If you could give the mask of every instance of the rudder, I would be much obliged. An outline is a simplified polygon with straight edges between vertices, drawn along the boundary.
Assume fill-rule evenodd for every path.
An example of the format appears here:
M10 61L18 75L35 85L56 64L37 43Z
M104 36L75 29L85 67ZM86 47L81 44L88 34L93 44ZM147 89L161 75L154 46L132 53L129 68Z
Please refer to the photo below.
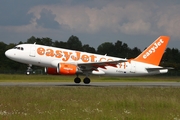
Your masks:
M161 36L158 38L148 47L137 57L133 60L137 61L151 64L155 65L159 65L160 61L161 61L162 55L163 55L167 45L170 38L169 36Z

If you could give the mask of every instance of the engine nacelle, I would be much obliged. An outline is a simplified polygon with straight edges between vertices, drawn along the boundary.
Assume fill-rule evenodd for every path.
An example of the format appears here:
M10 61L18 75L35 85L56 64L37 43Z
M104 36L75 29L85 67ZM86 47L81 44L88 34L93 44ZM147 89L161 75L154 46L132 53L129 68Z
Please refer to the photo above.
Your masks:
M45 73L53 75L58 75L60 73L57 73L57 68L53 68L47 67L49 68L45 68Z
M77 73L77 66L72 64L60 63L57 65L57 68L50 68L50 67L45 69L45 72L49 74L56 75L60 74L65 75L73 75Z
M77 70L77 66L72 64L60 63L59 62L57 69L57 73L67 75L72 75L76 74Z

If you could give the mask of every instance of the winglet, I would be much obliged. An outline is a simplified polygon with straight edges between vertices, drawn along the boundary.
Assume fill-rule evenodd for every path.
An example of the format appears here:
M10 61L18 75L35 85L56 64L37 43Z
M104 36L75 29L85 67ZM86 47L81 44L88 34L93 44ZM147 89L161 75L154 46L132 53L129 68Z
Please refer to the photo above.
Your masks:
M167 45L170 38L169 36L161 36L155 40L149 47L146 47L148 48L144 50L139 56L134 59L136 61L147 63L155 65L159 65L160 61L161 61L162 55L163 55Z

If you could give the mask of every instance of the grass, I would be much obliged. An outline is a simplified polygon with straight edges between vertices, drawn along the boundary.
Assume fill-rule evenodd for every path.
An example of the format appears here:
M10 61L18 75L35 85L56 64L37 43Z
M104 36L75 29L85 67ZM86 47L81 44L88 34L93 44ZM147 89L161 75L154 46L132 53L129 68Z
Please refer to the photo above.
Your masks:
M0 82L73 82L73 81L76 76L71 75L73 76L56 75L25 75L7 74L0 74ZM113 77L95 76L89 76L92 82L129 82L161 82L165 81L166 82L180 82L180 77L175 77L161 76L157 76L139 77ZM81 80L82 79L86 76L80 76Z
M8 86L0 86L0 119L5 120L57 120L61 119L66 120L162 120L180 120L180 88L164 87L147 88L141 87L104 87L82 86L65 86L67 87L59 86L42 87ZM54 81L61 82L59 81L72 82L73 76L60 76L38 75L27 76L23 75L0 75L0 82L23 82L27 81L40 82L45 81L49 82ZM92 81L121 81L119 82L128 81L168 81L179 81L180 78L176 77L137 77L120 78L102 77L92 76Z
M124 88L118 87L0 87L0 118L5 120L12 119L18 120L23 119L32 120L48 120L52 119L75 120L83 120L87 119L98 120L140 120L157 120L161 119L165 120L169 120L171 119L176 120L180 119L180 88L156 88L128 87Z

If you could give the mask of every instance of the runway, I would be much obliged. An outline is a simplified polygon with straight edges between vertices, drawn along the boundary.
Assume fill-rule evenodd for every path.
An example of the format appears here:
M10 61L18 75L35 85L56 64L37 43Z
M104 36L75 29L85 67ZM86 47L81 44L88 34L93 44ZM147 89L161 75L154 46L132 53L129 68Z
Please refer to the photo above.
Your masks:
M57 87L64 87L62 86L66 87L79 86L79 87L83 86L98 87L131 87L129 86L136 87L180 87L180 82L92 82L89 84L79 83L81 84L76 84L72 82L0 82L0 86L2 87L3 86L18 86L35 87L49 87L47 86L54 87L52 86Z

